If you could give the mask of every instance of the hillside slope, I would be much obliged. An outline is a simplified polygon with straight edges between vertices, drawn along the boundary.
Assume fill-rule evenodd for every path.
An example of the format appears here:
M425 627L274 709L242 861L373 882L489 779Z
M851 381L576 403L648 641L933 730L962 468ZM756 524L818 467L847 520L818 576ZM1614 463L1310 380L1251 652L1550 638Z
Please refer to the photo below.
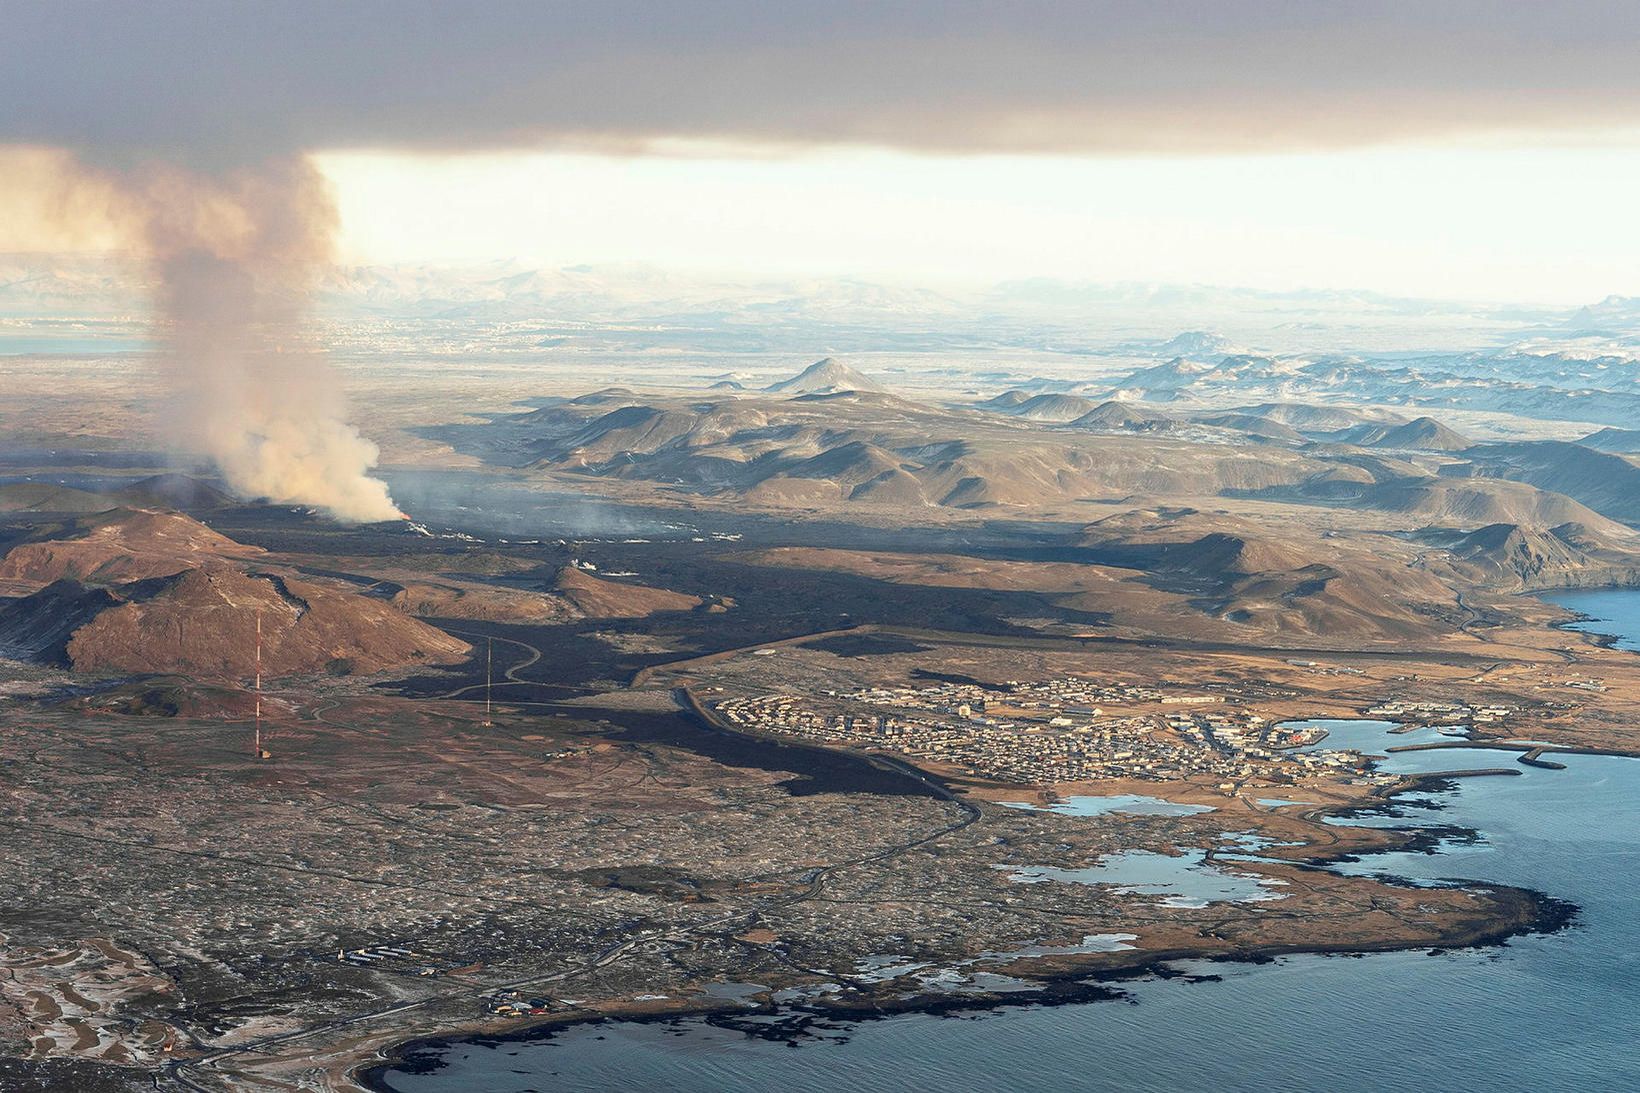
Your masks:
M391 603L347 582L303 576L288 568L270 564L264 551L238 543L181 514L120 508L79 520L49 533L78 532L76 537L21 542L0 559L0 577L27 594L0 602L0 647L9 655L52 662L81 670L180 674L196 678L239 679L252 673L256 654L256 627L261 619L263 672L270 676L326 671L349 675L461 661L469 651L467 644L399 611Z
M849 391L883 392L884 388L849 366L828 357L813 363L796 376L768 385L764 390L770 393L795 395L800 394L822 394Z

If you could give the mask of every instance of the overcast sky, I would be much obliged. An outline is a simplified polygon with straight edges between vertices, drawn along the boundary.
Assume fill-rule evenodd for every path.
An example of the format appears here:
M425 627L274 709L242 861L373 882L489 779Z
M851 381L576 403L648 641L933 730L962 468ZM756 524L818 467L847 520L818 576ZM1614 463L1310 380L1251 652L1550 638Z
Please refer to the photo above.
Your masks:
M217 170L293 153L315 153L337 189L344 256L365 260L441 261L513 256L554 265L617 260L739 272L842 273L893 280L981 281L1030 275L1374 289L1458 297L1577 302L1611 292L1640 295L1640 227L1632 210L1640 185L1640 3L1199 1L1167 3L656 3L198 2L31 0L6 5L0 53L0 143L68 148L99 164L164 159ZM16 227L9 245L34 242Z

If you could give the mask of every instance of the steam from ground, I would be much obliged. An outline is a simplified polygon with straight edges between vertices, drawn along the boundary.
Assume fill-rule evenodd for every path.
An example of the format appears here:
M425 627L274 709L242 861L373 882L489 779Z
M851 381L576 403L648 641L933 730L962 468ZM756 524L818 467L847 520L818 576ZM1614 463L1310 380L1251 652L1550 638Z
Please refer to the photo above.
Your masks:
M379 450L350 424L340 387L312 333L306 311L312 288L329 261L337 216L324 181L304 157L291 157L259 165L203 172L167 165L92 170L75 187L110 193L111 218L123 226L153 275L160 356L178 398L173 433L180 442L210 455L233 490L243 496L315 507L344 522L401 519L384 483L370 476Z

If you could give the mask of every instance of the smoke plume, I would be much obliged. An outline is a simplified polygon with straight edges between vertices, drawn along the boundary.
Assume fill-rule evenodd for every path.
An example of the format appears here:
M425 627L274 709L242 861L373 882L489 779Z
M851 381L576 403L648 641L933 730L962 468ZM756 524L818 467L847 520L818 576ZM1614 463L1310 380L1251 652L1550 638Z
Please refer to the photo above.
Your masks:
M358 522L400 518L384 483L369 476L379 451L349 423L344 397L307 321L307 305L315 280L330 259L336 216L323 180L304 158L290 157L258 165L205 172L171 165L148 165L95 172L118 200L120 215L153 277L160 358L177 395L177 438L212 457L231 488L243 496L315 507L340 520Z

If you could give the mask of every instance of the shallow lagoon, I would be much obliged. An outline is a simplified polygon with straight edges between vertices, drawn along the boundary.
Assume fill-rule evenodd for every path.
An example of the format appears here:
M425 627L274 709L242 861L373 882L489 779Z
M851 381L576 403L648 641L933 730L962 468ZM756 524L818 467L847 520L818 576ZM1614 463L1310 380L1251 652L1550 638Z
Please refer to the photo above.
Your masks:
M1062 815L1095 817L1113 814L1182 816L1214 811L1212 806L1177 803L1155 797L1131 794L1115 795L1084 795L1070 796L1046 805L1038 805L1027 802L1000 802L1008 807L1034 811L1044 811Z
M1283 898L1278 889L1282 882L1218 867L1206 861L1206 851L1198 850L1174 855L1138 850L1130 850L1104 857L1094 865L1081 868L1063 868L1044 866L1006 867L1012 881L1027 884L1050 882L1109 886L1120 892L1157 897L1164 905L1178 907L1203 907L1215 902L1258 902Z

